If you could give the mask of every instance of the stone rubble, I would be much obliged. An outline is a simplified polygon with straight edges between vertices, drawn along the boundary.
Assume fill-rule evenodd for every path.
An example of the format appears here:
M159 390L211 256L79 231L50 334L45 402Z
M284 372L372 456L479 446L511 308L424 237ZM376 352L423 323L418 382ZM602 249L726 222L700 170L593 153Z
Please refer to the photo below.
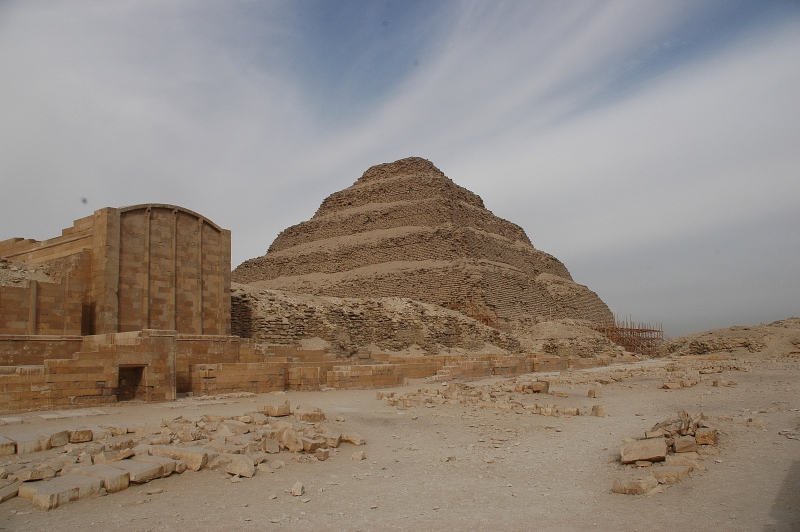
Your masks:
M322 461L330 459L343 441L359 447L367 444L366 439L355 433L340 433L324 426L325 414L317 408L309 412L293 411L287 400L283 405L262 405L259 410L232 417L204 414L195 420L179 416L162 420L161 425L140 425L129 427L108 424L90 427L77 427L71 430L45 430L40 433L18 433L0 439L0 503L16 496L31 500L35 508L50 510L68 502L99 494L120 492L131 484L143 484L188 470L197 471L202 469L223 470L233 482L241 482L261 472L272 473L285 465L284 461L267 459L284 451L293 452L300 461ZM352 459L366 460L365 451L356 451ZM299 482L291 492L298 496L305 492Z
M615 479L611 492L623 494L650 495L663 491L662 485L669 485L687 479L693 471L706 472L707 468L701 463L701 455L717 454L718 430L712 426L703 413L692 415L685 411L679 411L676 417L670 418L656 424L639 439L627 438L620 450L620 462L639 471L643 468L648 468L649 476L632 479ZM651 467L656 463L664 463L656 467Z

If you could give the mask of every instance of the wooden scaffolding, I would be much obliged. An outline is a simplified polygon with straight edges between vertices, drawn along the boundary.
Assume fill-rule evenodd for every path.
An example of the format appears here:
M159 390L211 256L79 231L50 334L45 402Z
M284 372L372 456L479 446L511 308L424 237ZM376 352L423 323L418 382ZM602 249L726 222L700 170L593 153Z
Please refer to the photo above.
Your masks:
M647 356L653 356L657 354L658 350L665 342L662 325L659 323L654 325L634 322L628 317L620 321L615 315L614 322L595 325L594 329L604 334L606 338L630 352Z

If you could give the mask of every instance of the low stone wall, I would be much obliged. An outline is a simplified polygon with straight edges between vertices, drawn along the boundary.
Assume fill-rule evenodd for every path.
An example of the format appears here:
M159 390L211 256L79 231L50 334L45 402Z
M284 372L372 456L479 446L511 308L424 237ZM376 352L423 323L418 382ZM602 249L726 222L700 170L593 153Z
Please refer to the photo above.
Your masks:
M197 396L241 392L265 393L286 390L288 383L288 369L286 363L276 363L262 362L260 363L237 363L203 364L194 365L190 367L189 378L191 392Z
M144 401L166 401L175 399L175 333L171 331L143 331L135 333L125 333L87 337L82 350L67 358L53 358L44 360L42 365L30 366L4 366L0 375L0 411L5 412L54 407L116 402L120 387L120 368L141 368L141 380L132 387L131 392Z
M74 353L81 351L83 343L83 337L79 336L44 335L10 335L2 334L0 338L0 366L43 365L46 359L70 358Z
M382 388L402 385L406 382L404 376L399 370L398 366L391 364L376 364L368 365L337 366L327 373L326 383L329 388L342 389L365 389Z

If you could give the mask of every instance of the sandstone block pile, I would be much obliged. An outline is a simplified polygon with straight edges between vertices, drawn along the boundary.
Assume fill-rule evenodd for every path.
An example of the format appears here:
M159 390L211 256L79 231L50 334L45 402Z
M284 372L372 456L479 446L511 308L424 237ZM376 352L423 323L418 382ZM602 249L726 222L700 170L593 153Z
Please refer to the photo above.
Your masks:
M623 494L652 494L660 490L659 485L668 485L687 479L692 471L706 471L705 466L701 463L702 456L716 453L715 447L718 442L718 432L702 413L691 415L685 411L680 411L677 416L656 424L639 439L631 439L620 448L620 462L639 469L647 467L648 474L631 479L616 479L613 484L612 492Z
M223 470L235 482L252 477L259 471L273 472L284 464L275 458L284 450L303 461L323 461L331 457L330 451L344 442L357 446L366 445L366 440L358 434L332 430L322 425L326 415L320 410L292 411L288 400L285 404L261 406L260 410L233 417L204 414L198 419L175 418L162 420L161 425L127 427L111 424L62 430L48 430L41 434L8 434L0 443L3 454L0 460L0 502L16 496L29 499L36 508L48 510L76 500L104 493L114 493L127 489L129 485L147 483L174 474L205 469Z

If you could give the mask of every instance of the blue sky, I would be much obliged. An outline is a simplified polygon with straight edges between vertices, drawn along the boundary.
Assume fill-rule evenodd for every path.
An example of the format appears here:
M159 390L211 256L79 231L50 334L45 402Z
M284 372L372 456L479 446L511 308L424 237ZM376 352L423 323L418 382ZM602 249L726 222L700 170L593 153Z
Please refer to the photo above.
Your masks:
M648 322L662 322L669 336L736 324L753 324L800 315L800 10L798 2L205 2L201 1L55 2L0 2L0 229L0 237L48 238L98 208L149 202L174 203L200 212L233 232L233 265L263 253L281 229L309 218L326 196L353 183L368 166L414 155L429 159L459 184L481 195L489 210L524 227L535 246L563 260L576 280L596 291L615 313Z

